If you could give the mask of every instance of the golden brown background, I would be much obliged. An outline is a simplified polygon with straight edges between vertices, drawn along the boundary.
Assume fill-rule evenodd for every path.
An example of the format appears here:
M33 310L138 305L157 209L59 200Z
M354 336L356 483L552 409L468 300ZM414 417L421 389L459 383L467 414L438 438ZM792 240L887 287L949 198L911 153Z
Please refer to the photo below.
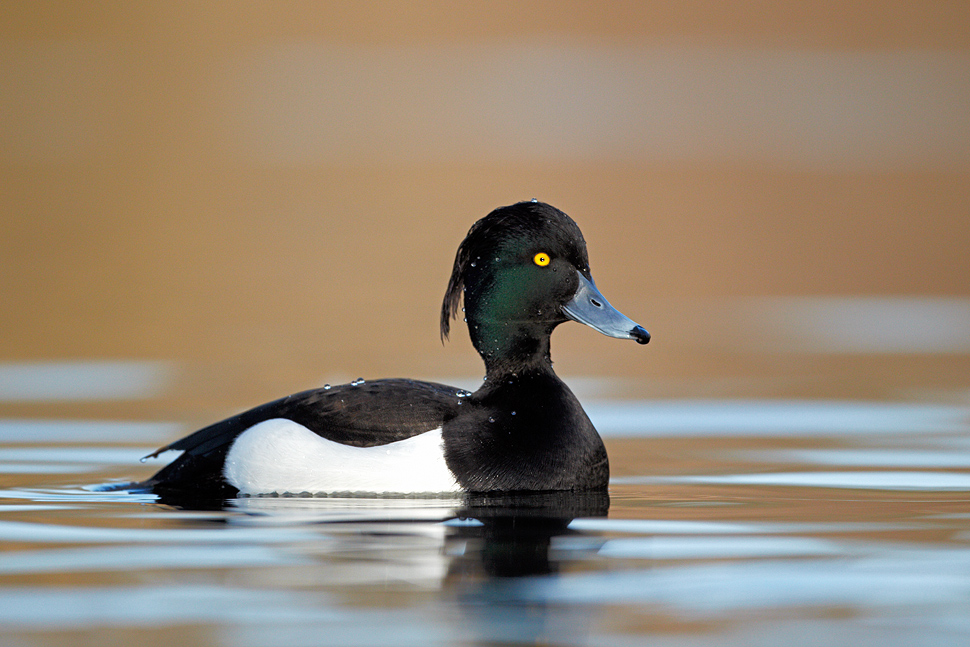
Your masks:
M640 395L780 394L845 395L906 385L897 368L873 359L758 353L757 323L738 316L739 296L970 296L970 3L964 2L350 2L6 2L0 14L0 361L133 359L170 361L182 371L172 387L247 404L328 380L403 375L440 378L481 375L480 365L461 329L442 350L437 331L438 311L456 246L472 222L497 206L536 197L571 213L585 231L596 281L614 305L652 331L655 341L643 349L570 324L555 334L554 356L564 376L621 376ZM926 378L965 371L965 363L920 356L905 365Z

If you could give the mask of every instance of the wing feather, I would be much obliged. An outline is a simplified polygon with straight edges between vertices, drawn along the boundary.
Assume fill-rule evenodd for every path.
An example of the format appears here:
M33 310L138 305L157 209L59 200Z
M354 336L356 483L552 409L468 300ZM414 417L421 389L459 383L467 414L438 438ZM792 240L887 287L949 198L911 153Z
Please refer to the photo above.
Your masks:
M222 470L228 450L239 435L254 425L269 419L284 418L299 423L324 438L338 443L361 447L379 446L406 439L442 426L456 414L460 399L456 388L434 383L405 379L386 379L356 384L348 384L305 391L264 404L203 428L154 452L148 457L156 457L165 451L178 450L184 453L138 487L158 491L187 490L206 492L219 496L234 496L236 491L223 479Z

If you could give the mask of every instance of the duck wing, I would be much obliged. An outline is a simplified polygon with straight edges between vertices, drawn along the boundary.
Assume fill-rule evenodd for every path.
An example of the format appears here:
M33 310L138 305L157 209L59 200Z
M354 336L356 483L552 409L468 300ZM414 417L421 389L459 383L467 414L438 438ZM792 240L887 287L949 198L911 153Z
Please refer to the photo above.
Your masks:
M231 497L236 491L223 480L222 471L226 456L236 438L254 425L270 419L285 418L302 425L325 439L342 444L363 447L379 446L406 439L437 428L455 416L462 390L435 383L406 379L384 379L305 391L264 404L203 428L152 453L147 458L156 457L165 451L180 450L183 454L146 481L135 486L142 489L208 491Z

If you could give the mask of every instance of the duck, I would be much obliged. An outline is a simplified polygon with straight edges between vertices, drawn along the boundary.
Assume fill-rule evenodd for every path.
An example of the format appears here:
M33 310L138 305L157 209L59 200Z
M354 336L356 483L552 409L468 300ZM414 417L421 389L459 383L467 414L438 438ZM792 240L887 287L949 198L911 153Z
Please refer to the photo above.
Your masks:
M607 336L648 344L651 334L612 306L597 288L591 274L585 240L576 222L557 208L534 199L495 209L475 223L459 245L440 311L440 337L446 343L461 304L471 341L487 370L482 385L474 392L433 382L399 378L364 380L307 390L263 404L203 428L144 457L143 462L175 449L180 455L136 488L155 493L227 498L273 495L399 495L522 492L605 491L609 482L609 462L604 443L575 395L553 370L549 341L554 328L568 321L579 322Z

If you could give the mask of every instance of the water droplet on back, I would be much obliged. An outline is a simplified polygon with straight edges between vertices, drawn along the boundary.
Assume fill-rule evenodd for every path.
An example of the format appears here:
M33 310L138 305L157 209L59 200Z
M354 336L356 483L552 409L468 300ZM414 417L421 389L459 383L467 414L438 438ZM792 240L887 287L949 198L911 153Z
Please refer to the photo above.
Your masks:
M361 377L360 377L355 380L353 380L350 384L353 386L358 386L362 384L364 384L365 380Z
M333 387L328 383L326 384L324 384L323 389L325 390L329 390Z

